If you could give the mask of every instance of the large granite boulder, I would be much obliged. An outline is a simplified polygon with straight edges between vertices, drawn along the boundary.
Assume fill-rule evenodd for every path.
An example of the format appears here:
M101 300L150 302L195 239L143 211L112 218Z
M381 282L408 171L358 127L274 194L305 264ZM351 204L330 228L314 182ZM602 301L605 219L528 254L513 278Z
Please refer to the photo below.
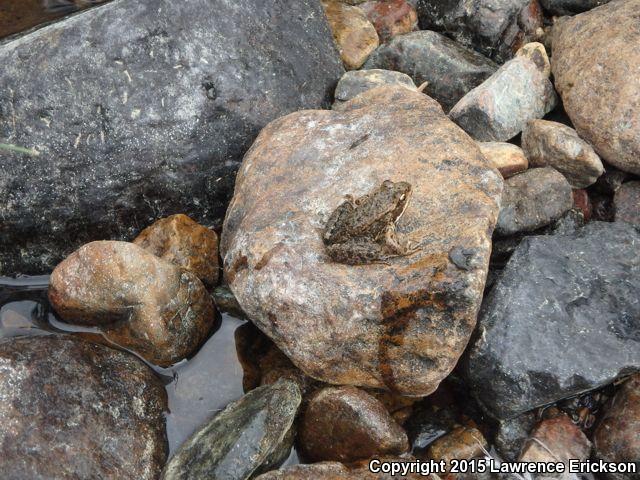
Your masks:
M351 100L341 111L302 111L268 124L245 157L223 230L221 248L227 282L247 314L305 374L330 383L386 388L408 395L428 395L449 374L467 343L474 326L487 272L491 233L495 225L502 183L499 173L491 168L474 141L445 117L438 103L421 93L397 86L372 89ZM379 187L386 180L411 182L414 194L398 224L398 233L418 244L419 250L412 255L391 259L387 264L347 265L330 261L321 236L328 219L348 194L359 197Z
M467 372L472 390L487 409L499 418L513 417L522 412L608 384L618 377L640 369L640 257L639 252L640 232L631 225L623 222L610 223L593 222L571 234L527 237L518 247L483 305L476 340L468 355Z
M0 45L0 136L1 142L36 150L31 156L2 149L0 165L0 274L45 272L81 244L98 239L132 239L141 226L175 213L184 213L207 226L219 226L232 193L234 178L242 156L262 127L272 119L299 109L327 106L331 93L343 70L323 12L318 0L285 1L237 0L192 0L184 3L171 0L117 0Z
M95 478L108 479L135 478L143 480L157 480L167 454L164 414L167 409L167 400L163 385L150 368L131 354L63 336L4 339L0 344L0 468L2 480L44 479L49 478L63 479Z
M546 12L555 15L572 15L586 11L607 3L611 0L540 0L540 3Z
M560 22L554 27L552 67L555 80L555 86L562 98L564 107L580 137L590 143L602 158L619 169L640 175L640 72L637 67L640 63L640 29L637 24L640 13L640 0L615 0L605 5Z

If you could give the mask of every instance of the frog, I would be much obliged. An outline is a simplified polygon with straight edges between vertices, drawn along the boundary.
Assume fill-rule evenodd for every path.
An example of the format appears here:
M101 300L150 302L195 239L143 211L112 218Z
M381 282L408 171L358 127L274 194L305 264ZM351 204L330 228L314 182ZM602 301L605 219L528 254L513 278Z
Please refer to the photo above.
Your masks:
M352 265L359 265L373 263L389 263L390 258L411 255L420 249L411 242L399 238L396 229L397 224L409 205L413 187L408 182L385 180L380 186L364 196L356 198L351 195L346 195L345 201L339 205L329 218L325 226L322 237L328 255L334 262Z

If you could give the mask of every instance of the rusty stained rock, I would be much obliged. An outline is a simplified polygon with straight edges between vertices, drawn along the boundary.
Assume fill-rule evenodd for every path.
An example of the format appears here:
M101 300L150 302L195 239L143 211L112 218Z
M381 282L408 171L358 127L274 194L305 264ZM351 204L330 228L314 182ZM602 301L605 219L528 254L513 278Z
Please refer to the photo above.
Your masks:
M309 376L331 383L389 389L410 396L430 395L454 367L472 332L483 291L502 182L498 172L490 167L473 140L446 118L436 101L402 87L379 87L354 98L344 111L302 111L279 119L265 128L246 156L236 184L235 194L225 221L221 245L227 281L248 316ZM421 250L413 255L392 259L389 264L350 266L330 262L320 236L328 218L348 193L360 197L386 180L410 182L413 186L412 200L399 222L399 233L421 244Z
M374 0L365 2L361 6L376 29L381 42L385 42L398 35L405 34L417 29L418 25L418 18L416 10L410 2L406 0Z
M86 244L68 257L56 267L50 278L49 299L53 307L63 320L73 324L98 327L105 337L116 344L132 350L154 364L168 366L183 359L196 350L206 338L214 324L215 316L215 307L204 286L195 275L161 259L132 243L112 241L99 241Z
M640 175L640 59L638 18L640 14L640 0L614 1L595 9L556 23L553 30L553 50L552 65L556 89L562 98L564 107L580 137L590 143L602 158L619 169Z
M371 54L379 45L379 39L375 27L369 20L365 12L359 7L348 5L337 0L321 0L343 63L347 70L354 70L360 68Z
M460 426L438 439L430 445L426 453L427 459L432 459L436 461L445 460L447 465L451 466L451 461L455 459L470 459L482 456L489 447L488 443L482 434L477 428L469 426Z
M131 354L63 336L6 339L0 343L0 465L0 476L5 480L44 479L76 480L82 478L156 480L166 459L167 449L164 415L168 409L166 393L162 384L150 368Z
M483 154L501 174L506 179L524 171L528 169L528 160L521 148L513 144L502 142L479 142L479 146Z
M301 421L299 437L300 443L306 457L313 461L323 461L327 460L349 462L381 455L396 455L408 452L409 445L406 433L392 418L382 403L364 391L350 386L342 387L326 387L316 392L310 399Z
M218 237L215 232L199 224L184 214L178 214L158 220L142 231L132 242L159 257L195 274L204 284L210 287L217 284L219 273L218 246Z

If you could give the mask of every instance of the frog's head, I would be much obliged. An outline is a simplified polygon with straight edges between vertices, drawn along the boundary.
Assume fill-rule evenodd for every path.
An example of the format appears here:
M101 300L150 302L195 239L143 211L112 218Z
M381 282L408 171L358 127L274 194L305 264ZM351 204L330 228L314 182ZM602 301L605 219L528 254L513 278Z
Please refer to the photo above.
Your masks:
M389 180L385 180L383 183L382 188L387 189L389 192L395 206L394 211L394 216L396 220L401 217L408 205L412 194L412 186L407 182L399 181L401 182L393 182Z

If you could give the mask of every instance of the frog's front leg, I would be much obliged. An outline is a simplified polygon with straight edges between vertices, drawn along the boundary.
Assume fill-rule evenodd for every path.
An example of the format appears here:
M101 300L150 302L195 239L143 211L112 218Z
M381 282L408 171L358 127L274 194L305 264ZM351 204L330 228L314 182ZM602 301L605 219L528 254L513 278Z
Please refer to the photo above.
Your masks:
M384 246L389 254L397 256L406 256L411 255L421 249L420 245L413 244L413 242L401 240L398 236L395 225L389 225L385 231L384 240Z
M384 246L370 239L354 238L341 243L338 243L327 246L327 253L334 262L352 265L358 265L376 263L388 264L387 259L389 256L385 251Z

